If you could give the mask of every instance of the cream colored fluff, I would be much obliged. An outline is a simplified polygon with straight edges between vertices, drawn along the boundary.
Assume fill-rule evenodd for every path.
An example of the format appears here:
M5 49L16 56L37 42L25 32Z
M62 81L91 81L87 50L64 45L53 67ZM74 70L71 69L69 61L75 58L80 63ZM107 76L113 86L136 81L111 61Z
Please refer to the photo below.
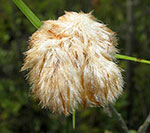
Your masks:
M26 57L24 61L24 66L22 67L22 71L28 69L29 69L29 83L31 84L32 92L37 99L39 100L42 107L47 107L53 112L59 113L63 113L67 115L77 108L78 104L83 104L84 108L88 105L93 106L104 106L109 103L113 103L122 91L123 82L120 68L113 62L115 58L114 56L118 50L114 47L118 44L114 33L102 23L99 23L90 13L88 14L72 12L67 12L62 16L57 19L59 20L50 20L44 21L42 26L34 33L30 39L29 49L26 53Z

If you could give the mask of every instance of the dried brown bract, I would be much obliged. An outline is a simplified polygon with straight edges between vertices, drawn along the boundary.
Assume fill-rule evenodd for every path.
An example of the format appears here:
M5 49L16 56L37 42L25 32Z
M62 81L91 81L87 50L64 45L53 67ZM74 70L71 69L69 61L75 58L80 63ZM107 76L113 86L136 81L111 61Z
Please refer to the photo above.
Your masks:
M117 45L117 41L114 32L113 32L103 24L98 22L90 13L88 14L72 12L67 12L62 16L57 19L59 20L52 20L44 21L40 29L35 32L30 39L29 49L26 53L26 57L24 61L24 65L21 70L29 69L29 75L28 73L29 82L31 85L32 91L36 98L39 99L40 103L43 107L48 107L52 112L56 112L60 113L64 112L65 115L67 115L77 108L78 104L83 104L84 107L88 105L93 106L103 106L109 103L113 103L122 91L123 82L120 68L113 62L117 49L114 47Z

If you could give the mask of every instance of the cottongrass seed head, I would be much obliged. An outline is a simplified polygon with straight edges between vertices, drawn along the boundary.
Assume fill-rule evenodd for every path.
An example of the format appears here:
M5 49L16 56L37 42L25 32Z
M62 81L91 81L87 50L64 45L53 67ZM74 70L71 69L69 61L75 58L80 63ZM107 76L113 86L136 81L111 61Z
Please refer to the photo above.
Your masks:
M118 50L114 47L118 44L114 33L102 23L99 23L90 13L86 14L82 12L78 13L74 12L65 12L65 14L57 19L59 20L50 20L44 21L42 26L31 36L29 45L29 49L26 53L26 57L24 61L24 64L21 70L29 70L28 76L32 91L32 94L39 100L42 107L48 107L52 112L61 113L68 115L74 111L77 108L78 104L82 104L85 108L87 105L91 106L104 106L110 103L114 103L116 99L122 92L123 81L120 68L114 63L115 58L114 56Z

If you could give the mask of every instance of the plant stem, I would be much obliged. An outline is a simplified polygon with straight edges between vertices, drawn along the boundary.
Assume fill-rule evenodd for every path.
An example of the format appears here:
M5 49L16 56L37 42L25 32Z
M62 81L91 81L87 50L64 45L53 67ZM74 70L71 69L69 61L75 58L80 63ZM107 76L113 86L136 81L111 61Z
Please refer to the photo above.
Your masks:
M137 133L145 133L150 123L150 111L149 114L146 119L144 123L140 126Z
M13 1L16 5L23 13L34 26L35 27L38 29L38 27L39 29L42 23L38 18L25 4L22 0L13 0Z
M116 119L116 121L117 119L122 128L124 132L124 133L128 133L128 128L125 122L125 121L121 115L113 106L114 105L109 104L108 106L110 110L114 115Z
M116 58L121 59L133 61L143 63L150 64L150 61L148 60L146 60L134 57L126 56L127 55L116 54L115 56Z
M73 111L72 117L73 129L74 131L75 129L75 111Z

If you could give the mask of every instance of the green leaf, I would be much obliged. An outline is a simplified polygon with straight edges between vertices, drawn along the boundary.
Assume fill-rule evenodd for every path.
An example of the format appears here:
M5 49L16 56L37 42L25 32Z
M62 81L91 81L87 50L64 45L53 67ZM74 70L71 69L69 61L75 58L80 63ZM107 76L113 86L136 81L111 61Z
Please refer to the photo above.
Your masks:
M38 18L25 4L22 0L13 0L13 1L16 5L23 13L29 20L37 29L40 28L40 27L42 23Z

